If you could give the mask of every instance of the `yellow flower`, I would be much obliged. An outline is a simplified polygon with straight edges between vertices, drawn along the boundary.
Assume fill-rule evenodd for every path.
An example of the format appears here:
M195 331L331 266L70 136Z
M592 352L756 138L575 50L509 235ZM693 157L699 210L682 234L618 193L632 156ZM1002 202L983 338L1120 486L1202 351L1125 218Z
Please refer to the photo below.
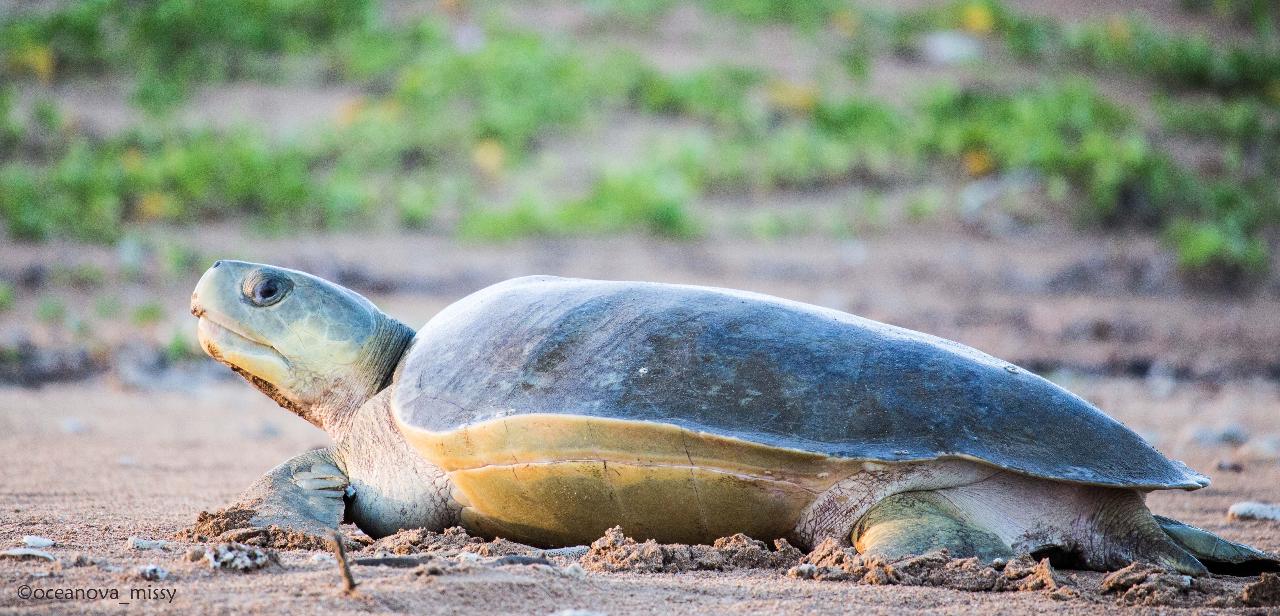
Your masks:
M396 119L402 116L404 111L404 106L398 100L392 99L384 99L377 104L376 111L388 119Z
M349 126L357 120L365 108L367 102L362 98L356 98L345 102L339 107L336 119L338 125L344 127Z
M847 37L852 37L859 29L861 25L859 17L852 11L848 9L842 9L833 14L830 21L830 25L839 33Z
M143 156L140 150L135 147L130 147L121 155L121 165L124 170L128 172L136 172L142 169L143 165Z
M465 14L468 7L466 0L442 0L439 6L442 11L449 14L458 15Z
M818 93L817 89L813 86L780 80L774 80L767 86L767 97L770 104L779 109L796 113L806 114L812 112L817 103Z
M961 22L964 29L975 34L988 34L994 30L995 22L994 16L988 5L982 2L970 2L964 6L961 16Z
M175 203L171 196L163 192L155 191L150 191L141 196L138 203L138 215L142 220L155 221L173 217L176 213Z
M972 177L978 177L986 175L992 172L995 168L995 164L994 160L986 150L980 149L971 149L966 151L962 155L962 164L966 173Z
M29 46L22 50L17 58L19 65L33 73L44 85L49 85L53 79L55 68L55 59L52 50L46 46Z
M1114 42L1124 44L1131 42L1132 34L1128 20L1120 16L1111 16L1107 21L1106 29L1108 37Z
M476 167L489 176L496 176L500 174L505 164L506 154L504 146L496 140L491 138L487 138L480 141L473 147L472 160Z

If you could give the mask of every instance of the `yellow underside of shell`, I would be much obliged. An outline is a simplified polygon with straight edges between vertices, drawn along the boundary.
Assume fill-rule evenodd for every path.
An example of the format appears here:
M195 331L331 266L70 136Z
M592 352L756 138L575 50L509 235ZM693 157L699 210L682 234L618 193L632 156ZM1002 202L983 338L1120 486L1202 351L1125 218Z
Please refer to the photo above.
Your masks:
M661 423L554 414L529 414L497 418L450 431L435 432L400 424L401 431L415 450L448 473L454 485L454 496L463 506L463 524L478 532L542 546L583 544L598 538L606 528L620 524L629 536L666 542L703 543L739 532L763 539L788 535L803 509L816 495L859 468L861 463L709 434Z

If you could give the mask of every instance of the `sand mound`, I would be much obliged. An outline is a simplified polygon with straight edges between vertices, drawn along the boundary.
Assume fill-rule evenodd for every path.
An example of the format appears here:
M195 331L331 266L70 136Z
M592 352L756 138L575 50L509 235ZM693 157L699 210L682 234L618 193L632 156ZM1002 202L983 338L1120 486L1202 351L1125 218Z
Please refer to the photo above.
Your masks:
M1193 580L1190 576L1174 574L1158 566L1142 563L1134 563L1110 574L1103 580L1100 591L1104 594L1118 594L1117 603L1125 605L1159 606L1174 605L1187 595L1193 586Z
M187 541L208 542L229 531L251 527L251 520L256 512L249 508L238 506L230 506L211 513L207 511L202 511L198 514L196 522L193 527L180 531L175 535L175 539Z
M1262 573L1258 581L1245 586L1240 595L1241 603L1248 606L1257 607L1275 607L1280 606L1280 574L1272 573Z
M829 537L821 543L798 565L788 570L787 575L801 579L846 580L869 585L891 585L934 586L970 591L1023 591L1042 590L1061 600L1079 594L1059 578L1047 559L1039 561L1024 556L999 568L981 563L977 558L953 559L943 550L890 562L877 557L858 554L853 548L843 546Z
M310 534L274 525L266 527L254 527L251 519L258 513L252 508L236 505L212 512L204 511L200 512L194 525L175 534L175 540L205 543L219 541L240 543L257 547L281 550L332 550L329 537ZM364 544L343 534L346 545L351 548L359 548Z
M439 554L447 556L468 551L485 558L517 555L524 556L534 556L542 551L530 546L499 538L489 541L470 535L461 527L452 527L440 532L435 532L421 529L405 530L378 540L364 548L363 552L382 554L408 555L421 554Z
M776 540L774 550L769 550L765 544L741 534L716 540L713 545L659 544L653 540L638 542L624 534L619 526L606 531L604 536L592 543L588 551L579 561L587 571L606 572L679 572L697 570L719 570L786 567L799 561L803 554L784 540Z

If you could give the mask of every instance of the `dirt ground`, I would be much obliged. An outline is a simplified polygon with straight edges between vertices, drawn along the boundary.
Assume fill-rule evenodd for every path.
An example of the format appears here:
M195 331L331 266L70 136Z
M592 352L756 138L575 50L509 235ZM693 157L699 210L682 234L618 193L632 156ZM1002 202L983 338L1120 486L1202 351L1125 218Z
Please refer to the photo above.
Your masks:
M1280 502L1280 356L1280 303L1272 286L1241 299L1186 291L1148 239L1061 233L1049 229L998 238L979 238L958 229L904 229L865 240L745 243L714 240L670 245L642 239L562 241L483 246L415 235L328 235L301 241L263 238L229 227L183 237L211 257L240 257L302 267L354 285L395 316L420 324L446 304L493 281L528 273L702 283L743 288L826 305L947 336L1032 367L1090 399L1176 458L1213 477L1213 486L1196 492L1156 493L1150 499L1152 510L1268 550L1280 550L1280 522L1227 520L1227 507L1241 501ZM436 564L406 568L354 565L359 596L342 596L338 568L323 552L283 551L279 565L247 573L216 570L185 555L195 544L172 539L201 512L223 506L262 472L303 450L328 444L326 436L227 373L212 369L190 378L124 379L118 365L89 378L34 387L0 387L0 548L19 547L27 534L46 537L58 562L0 559L0 612L312 613L316 612L509 613L899 613L904 610L951 614L1003 612L1112 613L1121 608L1118 593L1101 594L1102 573L1057 571L1067 595L1041 590L1003 592L801 579L781 567L664 573L581 571L566 557L543 564L494 564L495 554L479 548L480 560L445 553ZM166 317L155 329L195 327L184 311L197 272L160 281L117 283L125 297L150 296L164 304ZM0 264L14 272L48 261L112 263L109 249L49 245L0 247ZM1209 611L1226 609L1255 578L1214 578L1173 595L1173 605ZM120 599L22 599L22 589L115 589ZM171 541L163 550L134 550L129 537ZM152 563L168 571L164 580L146 581L137 570ZM0 324L5 332L41 329L15 316ZM146 337L147 331L122 326L101 336ZM377 546L354 556L373 558ZM134 588L154 598L130 597Z

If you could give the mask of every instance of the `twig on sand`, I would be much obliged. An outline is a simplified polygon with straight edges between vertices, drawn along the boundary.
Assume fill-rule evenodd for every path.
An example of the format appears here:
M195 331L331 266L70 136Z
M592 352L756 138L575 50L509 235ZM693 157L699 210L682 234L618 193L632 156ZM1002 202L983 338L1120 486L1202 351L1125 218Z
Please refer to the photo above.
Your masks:
M354 579L347 560L346 554L341 535L338 531L333 531L332 536L333 548L338 566L343 579L343 593L348 596L357 596L356 588L357 584Z

